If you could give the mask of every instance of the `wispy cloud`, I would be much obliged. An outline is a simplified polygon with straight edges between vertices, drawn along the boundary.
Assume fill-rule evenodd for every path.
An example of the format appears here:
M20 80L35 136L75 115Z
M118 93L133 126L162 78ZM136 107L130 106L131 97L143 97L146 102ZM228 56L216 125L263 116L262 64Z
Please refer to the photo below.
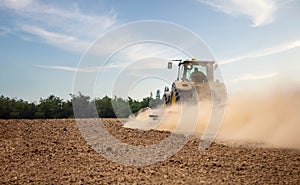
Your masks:
M63 49L78 51L81 51L87 48L89 44L89 42L88 41L80 40L77 38L73 36L66 35L48 31L43 29L43 28L27 25L24 25L20 28L24 31L33 35L37 36L41 39L48 44L50 44Z
M63 66L41 65L36 65L36 67L48 69L59 70L75 72L80 72L91 73L98 72L103 69L103 70L106 69L119 68L124 67L125 64L121 63L123 64L109 64L104 66L98 65L100 66L86 67L81 67L83 68L77 67L67 66Z
M296 48L300 46L300 39L296 40L276 46L257 51L247 54L231 58L223 60L220 61L219 64L226 64L241 61L246 59L255 58L271 55L283 52Z
M274 21L274 17L279 7L278 1L276 0L198 0L198 1L209 5L220 11L230 15L239 16L245 16L249 18L252 22L252 26L255 27L265 25Z
M97 72L103 67L101 66L94 67L84 68L79 68L67 66L53 66L41 65L37 65L36 67L49 69L60 70L66 71L77 72L88 72L88 73L93 72Z
M117 21L117 14L113 9L101 15L96 15L84 13L74 4L67 7L62 6L58 7L53 5L47 4L41 1L31 0L4 0L0 2L0 10L6 11L9 19L11 19L14 27L13 30L19 31L21 33L36 36L35 40L39 39L40 41L69 50L79 50L81 51L87 47L87 43L89 43L113 26ZM61 45L63 41L67 43Z
M146 42L142 43L138 43L136 44L123 49L117 56L119 60L124 59L128 61L138 61L147 58L156 58L169 60L172 59L179 59L188 57L186 54L174 47L166 45L162 43L152 42ZM150 63L150 64L145 67L149 67L158 68L162 67L159 63L153 62ZM163 63L164 67L167 65Z
M11 32L11 30L10 29L6 27L0 26L0 35L5 35Z
M232 83L237 83L241 81L257 80L268 79L268 78L272 78L278 75L278 73L269 73L267 74L263 74L259 75L255 74L246 74L240 77L236 78L232 80Z
M61 66L41 65L37 65L37 67L55 70L60 70L76 72L85 72L90 73L97 72L102 69L104 70L109 69L115 69L122 70L127 69L132 71L137 70L162 69L166 69L167 65L167 62L171 59L183 58L183 54L173 48L167 47L163 45L146 43L142 43L125 48L115 55L105 64L103 62L99 62L82 64L82 66L90 65L87 67L79 67L79 68L68 66ZM33 30L37 32L42 35L46 35L50 34L53 37L59 37L62 43L66 40L70 40L70 43L74 38L50 33L34 28ZM50 43L54 41L49 40ZM58 42L53 44L59 44ZM98 61L101 61L100 57Z
M29 6L29 5L34 3L34 0L4 0L2 1L1 1L0 5L6 7L6 8L19 9L25 8Z

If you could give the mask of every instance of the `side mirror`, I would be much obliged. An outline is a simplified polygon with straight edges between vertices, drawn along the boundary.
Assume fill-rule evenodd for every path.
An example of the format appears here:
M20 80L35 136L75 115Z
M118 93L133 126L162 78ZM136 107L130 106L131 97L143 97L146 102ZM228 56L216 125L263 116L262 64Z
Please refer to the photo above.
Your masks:
M172 62L168 62L168 69L172 69Z
M169 88L166 86L164 90L164 92L169 92Z

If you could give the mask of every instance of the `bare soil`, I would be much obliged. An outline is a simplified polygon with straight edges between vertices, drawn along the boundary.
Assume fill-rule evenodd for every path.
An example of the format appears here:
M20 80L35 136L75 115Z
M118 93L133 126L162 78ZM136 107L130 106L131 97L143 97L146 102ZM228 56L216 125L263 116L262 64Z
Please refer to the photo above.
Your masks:
M124 166L110 161L95 152L85 141L79 131L75 121L71 119L64 119L60 120L0 120L0 184L123 184L300 184L300 150L290 149L267 148L244 145L235 146L231 145L214 143L205 151L198 151L199 139L195 138L191 139L183 149L167 160L150 166L140 167ZM123 128L121 123L115 119L103 119L103 123L114 136L124 142L134 145L146 145L156 143L170 134L169 132L155 131L145 131Z

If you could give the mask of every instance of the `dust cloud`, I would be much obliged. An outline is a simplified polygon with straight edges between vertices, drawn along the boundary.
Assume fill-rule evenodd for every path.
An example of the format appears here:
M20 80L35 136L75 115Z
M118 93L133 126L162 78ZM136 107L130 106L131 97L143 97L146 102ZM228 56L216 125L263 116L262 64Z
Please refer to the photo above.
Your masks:
M285 87L281 86L272 88L267 91L248 92L230 96L226 105L225 113L222 125L217 137L217 142L231 141L244 143L260 143L265 146L272 147L280 147L300 149L300 89ZM209 102L202 102L198 105L190 105L188 111L185 107L184 115L182 104L164 109L146 110L141 111L137 116L130 118L128 122L124 125L125 127L142 129L147 130L151 129L182 132L192 132L197 135L201 135L205 129L211 116L211 106ZM195 110L199 111L197 115L198 119L196 126L191 123L195 114ZM158 117L150 118L149 115L159 115Z
M148 109L144 109L139 112L136 116L131 116L128 121L124 125L124 127L146 130L154 129L156 130L176 132L183 133L193 133L198 125L198 118L200 118L199 114L200 112L197 105L192 105L182 106L181 104L177 104L166 108ZM205 114L208 115L210 114Z
M248 141L261 142L270 146L284 147L291 148L296 148L300 149L300 89L298 89L281 86L281 87L272 88L268 91L262 92L251 92L238 95L229 99L222 127L218 137L220 139L226 139L240 141Z

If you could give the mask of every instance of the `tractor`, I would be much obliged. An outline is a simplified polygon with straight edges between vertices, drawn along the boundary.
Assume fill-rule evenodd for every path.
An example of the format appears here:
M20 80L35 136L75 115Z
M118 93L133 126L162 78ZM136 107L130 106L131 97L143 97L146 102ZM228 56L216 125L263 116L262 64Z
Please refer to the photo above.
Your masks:
M178 72L177 79L172 84L171 90L169 87L165 87L164 94L162 98L162 106L168 106L173 105L178 102L184 103L188 102L189 103L197 103L200 99L200 101L205 100L212 100L212 95L215 102L221 101L222 97L220 96L224 95L225 89L225 85L217 80L215 81L214 77L214 73L218 65L213 61L201 61L194 59L191 60L171 60L178 62ZM168 64L168 68L171 69L173 63L170 61Z

